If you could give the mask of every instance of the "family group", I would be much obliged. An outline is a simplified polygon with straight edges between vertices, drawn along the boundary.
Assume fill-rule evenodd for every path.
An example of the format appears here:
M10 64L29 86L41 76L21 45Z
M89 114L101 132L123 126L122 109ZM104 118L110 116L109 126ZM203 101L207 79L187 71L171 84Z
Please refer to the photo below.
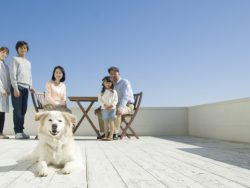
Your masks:
M15 139L30 139L29 135L23 131L24 129L25 116L27 109L29 92L36 93L32 86L32 78L31 63L26 57L26 55L29 50L29 46L27 42L23 41L18 41L15 47L17 54L12 60L8 66L4 61L9 54L9 49L6 47L0 47L0 139L8 139L9 137L3 134L3 130L5 121L5 113L9 112L9 95L11 98L13 109L13 121L14 125ZM119 68L117 67L112 67L108 68L109 75L102 78L102 87L98 99L100 107L94 111L98 118L101 136L96 138L104 140L117 140L120 128L121 120L121 115L132 113L134 106L134 96L130 82L126 79L121 78ZM51 79L46 83L45 90L45 99L44 110L54 110L65 111L71 113L71 110L67 108L66 99L67 101L66 88L64 82L66 78L65 71L62 66L56 66L53 71Z

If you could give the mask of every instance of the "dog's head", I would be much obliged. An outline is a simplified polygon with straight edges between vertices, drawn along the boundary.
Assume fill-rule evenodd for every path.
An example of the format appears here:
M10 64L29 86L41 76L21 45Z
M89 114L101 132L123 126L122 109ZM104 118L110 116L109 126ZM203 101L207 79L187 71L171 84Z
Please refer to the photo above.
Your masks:
M72 134L72 129L73 123L74 125L76 121L76 117L73 115L66 112L52 111L46 111L42 112L38 112L35 116L35 120L37 121L40 121L39 133L49 135L53 137L57 137L63 134Z

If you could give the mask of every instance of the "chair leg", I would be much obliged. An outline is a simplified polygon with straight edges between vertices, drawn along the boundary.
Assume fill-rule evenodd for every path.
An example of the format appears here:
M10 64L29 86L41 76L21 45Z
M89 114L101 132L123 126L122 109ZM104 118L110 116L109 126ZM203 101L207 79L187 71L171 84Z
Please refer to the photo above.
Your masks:
M122 118L121 127L122 130L121 139L124 137L125 134L128 138L131 138L129 134L128 135L127 130L124 129L127 129L128 124L132 122L130 122L131 120L131 119L128 121L127 122L125 118ZM122 127L122 124L125 124L125 127Z
M120 128L121 126L122 132L120 140L121 138L122 140L125 134L129 139L131 136L135 136L138 140L139 138L138 136L133 129L131 127L133 121L132 117L129 121L126 121L125 117L123 120L122 118L122 122ZM132 134L127 133L128 129L130 130ZM124 127L122 127L123 122L126 126Z
M137 135L133 129L132 130L131 125L129 128L130 130L137 139L139 139L138 135Z
M125 134L130 138L130 136L127 132L127 131L130 126L130 124L133 122L128 122L130 123L126 123L126 125L121 135L121 140Z
M122 130L121 136L124 131L126 129L122 127L122 125L120 126ZM130 135L125 132L125 134L129 139L130 137ZM126 127L126 126L125 125L125 127ZM121 138L122 140L122 137Z

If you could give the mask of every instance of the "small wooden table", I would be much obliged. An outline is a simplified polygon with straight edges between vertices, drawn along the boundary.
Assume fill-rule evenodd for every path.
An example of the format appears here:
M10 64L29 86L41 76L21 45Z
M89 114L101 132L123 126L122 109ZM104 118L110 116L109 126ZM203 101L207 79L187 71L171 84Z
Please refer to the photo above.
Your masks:
M96 133L98 137L99 136L100 138L100 134L99 131L95 126L91 119L89 118L88 113L91 108L92 107L94 103L98 101L98 97L86 97L70 96L72 97L68 97L70 101L76 102L83 113L83 115L73 130L73 132L74 134L84 119L86 117L88 121ZM90 102L90 103L86 110L84 108L81 103L82 102Z

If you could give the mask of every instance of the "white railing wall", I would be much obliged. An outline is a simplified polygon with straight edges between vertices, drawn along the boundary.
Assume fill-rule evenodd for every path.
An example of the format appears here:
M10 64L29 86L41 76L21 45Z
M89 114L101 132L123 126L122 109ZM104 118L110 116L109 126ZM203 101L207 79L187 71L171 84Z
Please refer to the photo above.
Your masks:
M160 107L162 108L147 107L141 108L133 124L134 128L139 135L157 136L174 135L183 135L218 139L241 142L250 142L250 98L243 98L245 99L240 99L228 101L189 107L188 108L182 107ZM34 121L34 116L35 112L31 105L27 112L25 124L26 132L32 135L36 135L36 130L38 123ZM76 135L88 136L86 135L94 136L95 133L86 119L77 131ZM12 116L12 110L6 116L6 121L4 131L4 133L10 135L14 134ZM97 117L94 114L92 109L89 114L94 123L98 127ZM82 114L80 110L76 108L72 108L73 114L80 118Z
M215 138L225 140L243 142L250 142L250 98L243 98L245 99L240 99L210 104L196 106L188 108L188 135L193 136L211 138Z
M187 135L188 132L187 127L187 108L173 108L141 108L138 113L136 118L133 123L133 126L138 135L163 136L166 135ZM32 135L36 135L36 130L38 123L34 119L35 114L34 110L31 106L27 112L26 116L25 125L25 131ZM76 135L88 136L86 135L92 136L96 134L86 119L85 118L83 122L77 131ZM9 135L14 134L13 128L12 113L11 109L10 113L6 114L6 121L4 131L4 133ZM94 114L93 109L88 113L91 119L98 129L99 129L97 118ZM72 108L72 112L76 115L79 120L82 114L80 110L76 108Z

